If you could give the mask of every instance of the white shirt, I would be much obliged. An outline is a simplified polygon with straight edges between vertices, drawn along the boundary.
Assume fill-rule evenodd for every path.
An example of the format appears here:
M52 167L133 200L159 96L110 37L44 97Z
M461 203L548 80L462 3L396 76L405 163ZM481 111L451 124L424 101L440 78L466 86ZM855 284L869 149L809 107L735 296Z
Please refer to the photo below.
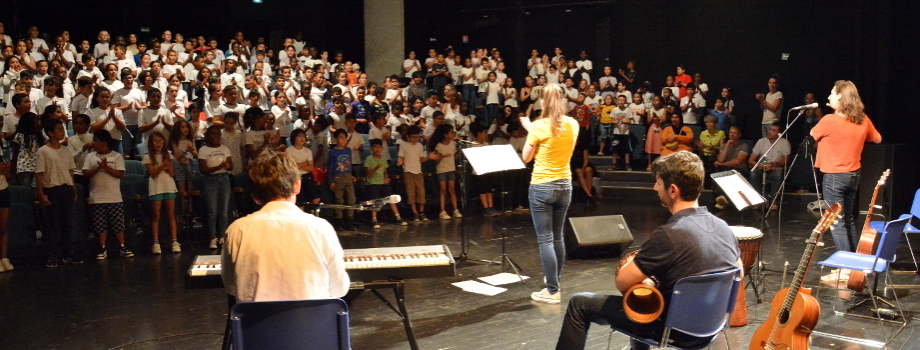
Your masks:
M146 98L145 93L139 89L127 89L123 88L113 93L112 104L117 104L122 107L129 106L132 107L121 111L127 125L138 125L138 109L135 109L136 104L145 102Z
M90 204L121 203L122 199L120 188L120 179L113 176L104 170L99 170L90 180L90 194L88 200ZM82 167L84 172L99 168L99 163L104 158L107 160L108 166L118 171L125 171L124 157L113 150L103 156L94 151L86 156L84 163Z
M115 115L113 119L109 119L107 123L104 125L103 129L109 131L113 139L118 140L122 140L122 131L117 128L115 124L114 118L120 119L121 121L125 121L121 110L115 109ZM109 110L103 110L97 107L91 109L89 114L92 123L99 122L107 118L108 114L110 113ZM114 107L108 107L111 109Z
M92 142L94 136L88 132L83 134L77 134L69 137L67 147L71 151L75 165L74 174L77 175L82 175L82 166L84 165L86 156L93 151L90 151L83 150L83 147L87 144Z
M227 230L226 242L222 251L222 278L228 294L234 295L239 302L340 298L348 292L350 280L344 267L344 253L334 229L327 221L306 213L292 203L284 201L274 201L266 204L258 211L234 222Z
M146 144L150 134L155 131L158 131L166 135L166 127L163 123L167 123L172 124L172 113L165 108L162 107L157 109L145 108L138 113L138 126L141 126L149 124L159 120L160 122L148 131L142 133L142 142Z
M178 192L175 181L168 173L165 168L155 177L150 176L148 180L148 196L152 196L167 193L176 193ZM150 154L146 154L142 160L142 164L146 165L149 164L153 164ZM157 155L156 157L158 161L157 166L161 166L163 161L161 155ZM169 162L173 162L170 158Z
M231 85L235 85L239 87L244 87L245 78L241 75L237 73L224 73L220 75L220 80L223 88ZM231 83L235 80L235 84Z
M302 163L308 161L313 161L312 151L307 147L303 147L302 149L298 149L293 146L286 149L285 152L297 163ZM298 171L302 174L307 174L308 172L301 170Z
M199 150L198 157L199 160L205 160L206 167L214 167L223 163L226 159L231 157L231 153L228 147L223 145L219 147L212 147L205 145ZM226 173L228 171L222 168L211 173L214 174Z
M593 66L592 61L588 60L579 60L581 61L576 61L576 66L577 68L581 68L585 70L593 70ZM588 81L589 85L591 81L590 76L587 72L583 72L582 75L582 79Z
M421 64L418 60L414 60L406 59L405 61L404 59L403 67L406 68L412 67L414 65L418 65L420 68ZM405 72L405 77L410 78L412 78L412 74L417 71L418 71L418 68L414 67L410 69L411 70Z
M779 138L776 142L776 144L765 157L764 162L768 163L771 162L776 162L791 153L791 146L789 141L784 138ZM760 138L755 145L752 151L752 154L757 155L757 159L764 154L772 145L768 138ZM781 168L778 165L777 168Z
M693 97L692 102L697 108L694 112L689 106L687 110L682 113L683 117L683 124L688 125L693 125L698 124L699 117L700 117L705 109L706 105L705 101L700 94L695 93ZM684 96L686 97L681 98L680 105L681 107L689 105L691 103L689 96Z
M67 147L62 145L57 149L51 148L48 144L39 148L36 162L35 173L42 173L43 184L44 188L54 187L63 185L74 186L73 178L70 173L76 166L71 152Z
M291 125L292 121L291 112L290 108L286 107L272 106L271 111L275 118L274 127L280 131L280 137L289 137L291 133Z
M407 142L402 145L399 149L398 156L403 159L403 166L404 172L415 174L422 174L420 159L426 155L422 145L419 143L412 144Z
M352 149L352 154L351 158L352 160L352 164L362 164L361 152L357 149L365 144L364 138L357 132L348 133L348 142L345 147Z
M368 135L368 140L376 139L380 139L382 141L384 150L381 155L383 160L390 160L389 155L388 147L389 143L389 139L386 139L382 136L388 131L386 125L382 128L378 128L375 126L371 126Z
M133 71L137 69L137 67L133 58L128 57L122 60L117 60L115 63L119 72L125 67L129 68Z

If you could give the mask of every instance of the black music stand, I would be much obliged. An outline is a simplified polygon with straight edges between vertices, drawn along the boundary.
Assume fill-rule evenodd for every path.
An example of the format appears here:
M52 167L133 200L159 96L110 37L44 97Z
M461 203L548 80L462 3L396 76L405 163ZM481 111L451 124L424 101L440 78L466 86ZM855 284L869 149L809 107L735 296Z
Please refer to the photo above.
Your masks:
M479 175L496 172L501 172L503 177L506 171L510 170L525 169L525 165L511 145L495 145L473 148L468 148L463 150L464 155L473 167L473 173ZM511 259L506 249L506 233L507 229L503 227L501 238L501 254L493 260L488 260L486 265L469 276L472 277L477 274L484 268L493 264L502 266L502 271L506 270L509 264L522 283L524 283L524 279L521 275L519 266ZM504 181L502 181L502 205L505 206L505 200Z
M764 204L767 200L736 170L730 170L711 174L710 176L714 181L723 191L739 212L748 207L753 205ZM760 277L762 288L763 271L760 267L762 245L757 248L757 257L752 272L747 277L749 277L749 283L753 288L758 303L762 302L755 276Z

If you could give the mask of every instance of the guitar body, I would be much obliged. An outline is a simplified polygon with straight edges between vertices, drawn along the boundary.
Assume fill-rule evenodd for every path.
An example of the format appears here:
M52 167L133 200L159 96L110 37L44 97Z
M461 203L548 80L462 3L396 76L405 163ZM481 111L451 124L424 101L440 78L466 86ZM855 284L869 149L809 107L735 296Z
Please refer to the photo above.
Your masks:
M875 187L870 205L868 209L866 218L856 251L856 253L867 255L874 254L878 245L880 237L877 231L869 227L875 209L879 191L886 181L891 169L887 169L881 176ZM846 287L857 292L862 292L866 284L865 274L861 271L851 270Z
M818 321L820 314L820 306L817 300L812 296L810 288L801 288L792 305L787 320L783 323L777 322L781 310L790 288L783 288L775 296L772 302L769 317L753 334L750 346L750 350L762 350L766 349L783 350L808 350L810 335Z
M880 238L877 231L868 227L861 234L859 243L857 247L856 253L867 255L872 255L876 249ZM866 284L866 279L863 271L855 270L851 270L847 284L847 288L858 292L862 292ZM867 217L867 226L872 217Z

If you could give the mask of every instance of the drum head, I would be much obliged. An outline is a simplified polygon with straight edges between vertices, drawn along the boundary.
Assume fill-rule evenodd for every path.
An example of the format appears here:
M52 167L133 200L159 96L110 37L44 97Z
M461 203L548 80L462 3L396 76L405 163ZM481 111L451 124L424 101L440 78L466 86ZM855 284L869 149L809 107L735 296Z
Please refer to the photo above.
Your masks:
M758 229L752 227L740 226L730 226L731 229L737 240L754 240L759 239L763 237L763 233Z

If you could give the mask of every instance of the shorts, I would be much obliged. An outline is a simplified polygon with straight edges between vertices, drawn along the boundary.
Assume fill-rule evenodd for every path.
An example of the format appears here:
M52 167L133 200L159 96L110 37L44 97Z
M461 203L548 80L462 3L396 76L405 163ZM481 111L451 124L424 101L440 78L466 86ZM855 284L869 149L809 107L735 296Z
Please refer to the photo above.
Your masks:
M9 188L1 190L0 191L0 209L8 209L11 207L11 203L9 191Z
M317 187L316 183L313 178L314 175L311 173L301 174L301 185L300 192L296 196L296 203L309 203L318 198L320 198L320 193Z
M155 195L149 196L148 198L151 202L162 201L166 201L173 200L177 198L177 193L173 192L171 193L162 193Z
M190 160L189 162L184 164L178 162L178 161L174 163L175 167L175 178L174 176L176 182L181 182L192 181L194 177L193 171L191 167L194 161Z
M488 173L486 174L478 175L474 176L473 185L474 183L475 194L479 195L491 193L495 191L495 183L500 183L501 178L499 173Z
M125 220L123 204L121 201L117 203L113 203L91 204L92 223L91 223L93 232L98 233L124 233L125 229Z
M403 176L405 189L407 194L407 201L409 205L420 204L425 204L426 202L425 196L424 179L423 174L415 174L406 172Z
M378 199L391 196L392 192L391 188L389 184L374 184L372 185L367 185L365 188L370 200Z
M599 140L602 141L606 139L614 136L613 133L613 124L601 124L599 130Z
M437 181L440 182L451 182L451 181L455 182L456 180L456 176L454 171L450 171L448 172L438 173L437 176Z
M629 134L618 134L613 136L614 143L613 141L612 145L612 149L614 153L621 155L631 152L632 150L630 146L630 141Z

